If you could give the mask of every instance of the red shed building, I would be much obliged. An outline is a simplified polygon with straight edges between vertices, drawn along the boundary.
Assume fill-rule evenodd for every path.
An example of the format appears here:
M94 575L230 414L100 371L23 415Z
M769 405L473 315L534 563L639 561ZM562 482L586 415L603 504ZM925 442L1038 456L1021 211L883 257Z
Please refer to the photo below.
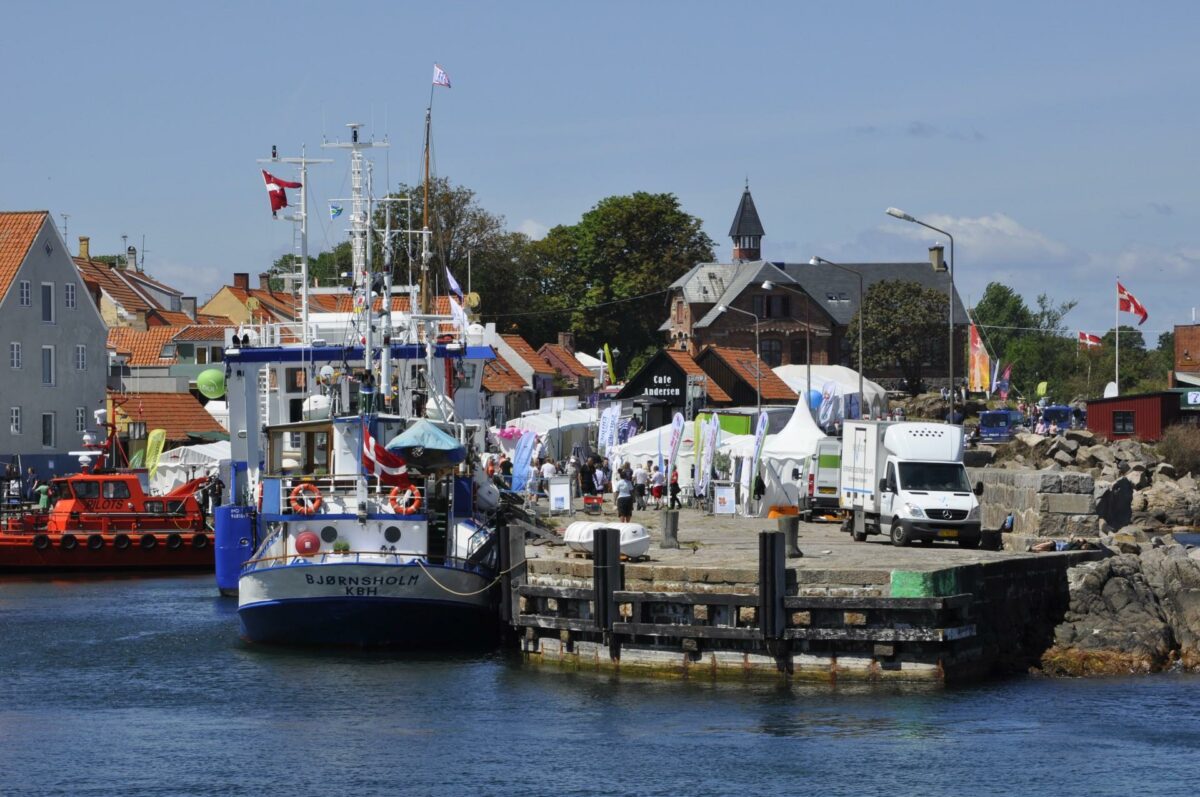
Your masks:
M1147 441L1159 440L1168 426L1180 422L1182 416L1180 391L1165 391L1154 393L1088 400L1087 405L1087 428L1097 435L1112 440L1131 438Z

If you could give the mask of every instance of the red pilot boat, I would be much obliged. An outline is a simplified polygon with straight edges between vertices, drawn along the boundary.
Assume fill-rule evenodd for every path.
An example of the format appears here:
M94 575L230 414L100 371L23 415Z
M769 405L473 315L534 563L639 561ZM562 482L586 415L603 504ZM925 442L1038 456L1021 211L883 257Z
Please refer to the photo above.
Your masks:
M34 571L170 569L212 569L214 565L213 538L198 498L208 480L196 478L162 495L149 494L146 469L105 468L105 461L121 453L113 425L109 425L108 441L96 447L85 435L86 452L71 452L81 460L82 472L50 481L53 503L49 511L7 510L0 521L0 571Z

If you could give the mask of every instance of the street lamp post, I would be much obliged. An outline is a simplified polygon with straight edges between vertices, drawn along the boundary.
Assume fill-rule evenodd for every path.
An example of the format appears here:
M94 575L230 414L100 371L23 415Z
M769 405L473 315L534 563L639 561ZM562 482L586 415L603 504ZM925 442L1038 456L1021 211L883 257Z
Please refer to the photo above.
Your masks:
M954 401L955 397L954 372L954 350L955 346L954 335L954 238L950 233L918 219L905 212L890 206L886 211L887 215L922 226L947 236L950 241L950 259L948 265L948 271L950 280L949 297L949 336L948 359L948 373L950 385L949 412L949 422L953 424L954 420Z
M722 313L728 310L732 310L750 316L755 320L754 329L756 344L756 361L755 366L756 388L756 409L761 411L761 351L759 337L759 326L760 320L756 314L728 305L718 305L718 313Z

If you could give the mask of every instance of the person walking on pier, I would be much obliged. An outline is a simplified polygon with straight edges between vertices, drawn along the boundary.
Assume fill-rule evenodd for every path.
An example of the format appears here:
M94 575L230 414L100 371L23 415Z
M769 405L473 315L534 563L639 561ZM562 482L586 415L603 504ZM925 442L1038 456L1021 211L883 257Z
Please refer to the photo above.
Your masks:
M679 499L680 489L678 467L672 469L670 478L669 491L670 498L669 509L677 509L681 508L681 503Z
M613 492L616 500L619 522L631 522L634 499L634 488L632 482L624 473L620 473L613 485Z

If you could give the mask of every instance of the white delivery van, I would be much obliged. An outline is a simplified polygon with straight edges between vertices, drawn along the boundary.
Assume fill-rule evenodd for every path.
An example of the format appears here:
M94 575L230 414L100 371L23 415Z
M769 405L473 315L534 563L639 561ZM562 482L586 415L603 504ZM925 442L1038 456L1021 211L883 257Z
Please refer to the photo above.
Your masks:
M964 442L962 426L919 422L847 421L843 429L839 494L841 507L849 512L845 527L857 541L865 541L867 534L888 534L893 544L901 547L915 541L953 540L966 549L979 547L981 536L978 496L982 491L982 483L971 489L962 461Z
M835 438L825 438L818 441L816 450L811 460L809 482L810 504L814 514L819 515L838 514L840 507L839 485L840 477L841 441Z

